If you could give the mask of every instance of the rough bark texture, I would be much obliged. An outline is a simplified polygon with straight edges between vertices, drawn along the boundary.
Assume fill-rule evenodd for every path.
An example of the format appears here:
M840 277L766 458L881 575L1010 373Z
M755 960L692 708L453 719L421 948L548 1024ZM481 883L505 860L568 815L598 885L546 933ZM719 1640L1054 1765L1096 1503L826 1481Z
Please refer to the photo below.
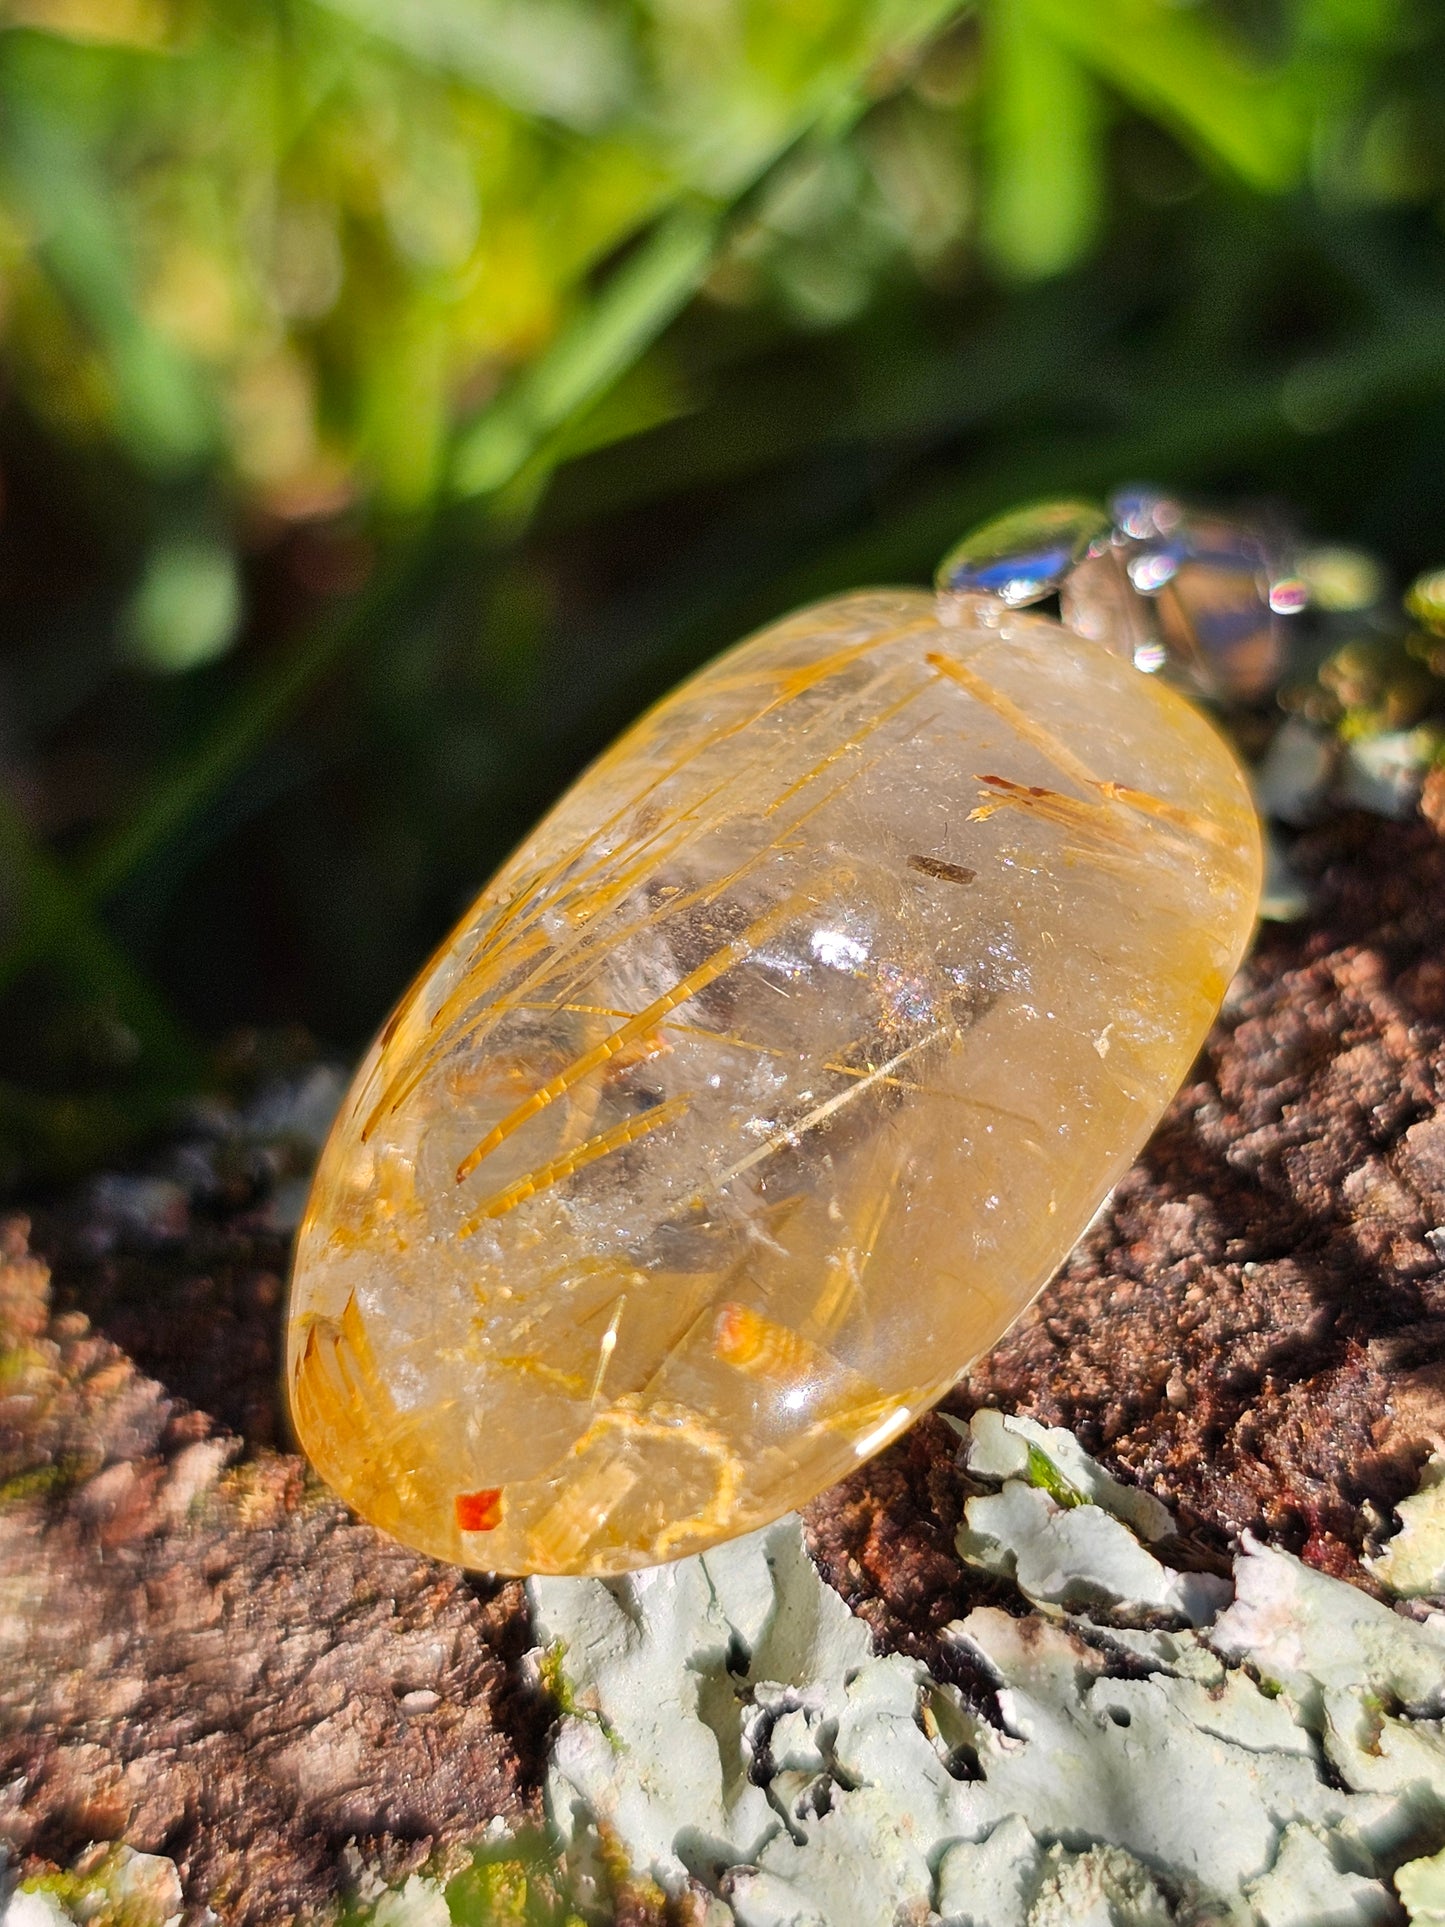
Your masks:
M176 1859L189 1894L233 1923L275 1923L325 1899L343 1877L350 1841L383 1873L400 1873L442 1847L475 1839L497 1813L516 1825L535 1817L541 1710L519 1674L527 1626L520 1585L481 1586L387 1543L314 1487L295 1458L266 1453L242 1458L243 1444L170 1396L77 1312L49 1315L46 1268L26 1251L23 1223L9 1222L0 1254L0 1838L24 1859L68 1860L90 1840L114 1838Z
M491 1817L535 1818L546 1716L520 1662L530 1638L519 1586L475 1583L393 1547L314 1489L285 1444L275 1391L285 1241L266 1212L266 1170L188 1185L195 1146L168 1150L161 1186L69 1212L39 1223L37 1241L55 1263L55 1312L46 1303L46 1272L12 1224L0 1258L0 1836L22 1854L66 1860L93 1838L120 1838L176 1858L191 1896L230 1923L273 1922L323 1904L342 1878L353 1839L370 1863L396 1872L480 1834ZM1373 1517L1412 1487L1422 1456L1445 1440L1445 849L1432 827L1351 818L1308 836L1295 855L1319 891L1310 923L1266 931L1188 1088L1059 1281L959 1390L955 1411L991 1402L1074 1428L1087 1446L1173 1504L1204 1562L1249 1528L1363 1584L1357 1560ZM936 1416L809 1510L820 1566L884 1640L943 1664L936 1629L981 1598L952 1551L965 1491L950 1429Z

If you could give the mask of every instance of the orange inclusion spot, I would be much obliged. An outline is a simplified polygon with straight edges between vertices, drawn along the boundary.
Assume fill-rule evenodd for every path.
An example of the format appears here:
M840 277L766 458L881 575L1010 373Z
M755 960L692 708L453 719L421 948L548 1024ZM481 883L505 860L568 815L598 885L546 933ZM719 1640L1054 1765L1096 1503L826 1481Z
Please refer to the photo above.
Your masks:
M492 1531L500 1524L502 1515L502 1488L490 1488L467 1494L458 1494L455 1499L455 1514L459 1531L471 1533Z
M802 1376L819 1365L821 1357L802 1335L767 1318L748 1307L731 1301L720 1308L714 1335L715 1355L722 1361L749 1375L787 1377Z
M756 1329L762 1322L755 1313L738 1303L726 1303L718 1314L715 1336L715 1349L719 1358L730 1363L750 1362L757 1354L760 1335Z

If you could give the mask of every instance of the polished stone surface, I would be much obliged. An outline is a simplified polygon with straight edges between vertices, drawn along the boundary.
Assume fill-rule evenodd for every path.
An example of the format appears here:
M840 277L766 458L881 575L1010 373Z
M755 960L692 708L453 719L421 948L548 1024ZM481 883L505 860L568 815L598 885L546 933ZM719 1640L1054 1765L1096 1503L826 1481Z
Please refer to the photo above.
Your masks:
M298 1246L287 1375L299 1436L323 1475L366 1516L429 1554L501 1571L608 1573L696 1551L796 1507L892 1439L1006 1328L1046 1281L1148 1134L1194 1057L1252 930L1260 873L1259 836L1243 776L1227 746L1188 703L1100 643L980 598L877 591L798 614L724 655L648 714L583 777L500 873L399 1006L364 1062L326 1148Z

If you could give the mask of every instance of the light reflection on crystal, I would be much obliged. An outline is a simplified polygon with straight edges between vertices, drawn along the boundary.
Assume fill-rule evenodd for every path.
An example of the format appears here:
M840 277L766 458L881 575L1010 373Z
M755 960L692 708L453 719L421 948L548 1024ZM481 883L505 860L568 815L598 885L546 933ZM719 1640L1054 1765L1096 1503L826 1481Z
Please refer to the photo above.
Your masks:
M1145 674L1171 670L1201 693L1223 700L1255 701L1278 681L1283 645L1277 617L1300 612L1311 600L1311 586L1302 573L1287 573L1267 551L1263 536L1241 523L1192 510L1157 490L1137 486L1113 496L1110 506L1115 526L1110 543L1096 541L1060 584L1061 610L1067 627L1126 656Z
M1222 517L1181 510L1172 501L1164 513L1157 502L1150 512L1156 526L1167 520L1170 534L1140 543L1127 565L1134 588L1151 597L1157 610L1158 634L1170 660L1201 692L1228 700L1256 700L1278 681L1283 642L1270 598L1271 579L1282 580L1282 571L1271 570L1262 537L1250 528ZM1143 514L1131 510L1134 526L1142 526Z
M1310 605L1310 587L1304 577L1295 575L1282 578L1271 584L1268 599L1270 608L1275 614L1292 615L1301 613Z
M1268 602L1267 582L1256 556L1243 549L1209 549L1182 564L1160 598L1160 620L1165 642L1187 664L1202 687L1236 699L1252 700L1264 694L1277 680L1281 651L1279 632Z
M1133 587L1142 595L1156 595L1177 573L1182 559L1176 552L1167 549L1144 553L1135 557L1128 563L1128 574Z
M1112 524L1090 505L1070 502L1037 504L986 524L954 547L937 573L940 620L953 625L966 605L971 619L998 627L1005 611L1058 593L1065 626L1125 657L1146 675L1173 669L1198 692L1225 701L1257 701L1279 681L1284 645L1278 618L1300 614L1315 601L1315 586L1303 570L1288 573L1259 532L1239 522L1193 510L1160 491L1135 486L1111 498Z
M936 575L936 585L941 596L978 595L993 597L1010 607L1022 607L1055 593L1067 574L1109 531L1108 517L1091 504L1072 502L1040 503L992 520L969 534L947 554Z
M811 948L815 957L826 966L845 971L854 971L867 962L869 953L866 945L838 930L818 929L812 933Z
M856 1441L855 1450L857 1457L861 1459L870 1456L903 1431L913 1416L909 1406L900 1406L869 1433Z
M809 965L805 959L784 952L773 946L757 951L757 961L760 967L792 982L796 982L808 975Z
M1110 500L1110 511L1119 530L1126 536L1138 541L1148 541L1171 535L1183 521L1185 511L1177 501L1161 492L1137 486L1117 493Z
M1158 640L1151 606L1134 591L1128 578L1125 554L1121 548L1110 546L1086 557L1066 578L1059 592L1064 623L1077 634L1102 644L1137 664L1141 651L1146 651Z

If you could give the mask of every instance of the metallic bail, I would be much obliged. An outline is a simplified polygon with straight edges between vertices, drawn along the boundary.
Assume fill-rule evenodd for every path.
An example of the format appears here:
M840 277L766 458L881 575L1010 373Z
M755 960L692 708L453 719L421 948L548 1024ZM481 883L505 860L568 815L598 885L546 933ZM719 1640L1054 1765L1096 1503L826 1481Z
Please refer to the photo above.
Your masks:
M1069 571L1089 553L1092 544L1109 536L1111 523L1103 510L1093 504L1067 501L1030 505L984 523L947 553L934 578L940 598L984 596L1016 609L1041 600L1058 591Z
M951 550L936 576L941 614L946 621L960 598L983 598L1013 609L1058 594L1065 626L1127 657L1144 673L1159 673L1213 702L1255 702L1273 691L1283 670L1285 621L1310 601L1303 579L1290 574L1265 533L1233 518L1195 510L1160 492L1136 487L1115 495L1107 511L1075 501L1035 504L987 522Z

